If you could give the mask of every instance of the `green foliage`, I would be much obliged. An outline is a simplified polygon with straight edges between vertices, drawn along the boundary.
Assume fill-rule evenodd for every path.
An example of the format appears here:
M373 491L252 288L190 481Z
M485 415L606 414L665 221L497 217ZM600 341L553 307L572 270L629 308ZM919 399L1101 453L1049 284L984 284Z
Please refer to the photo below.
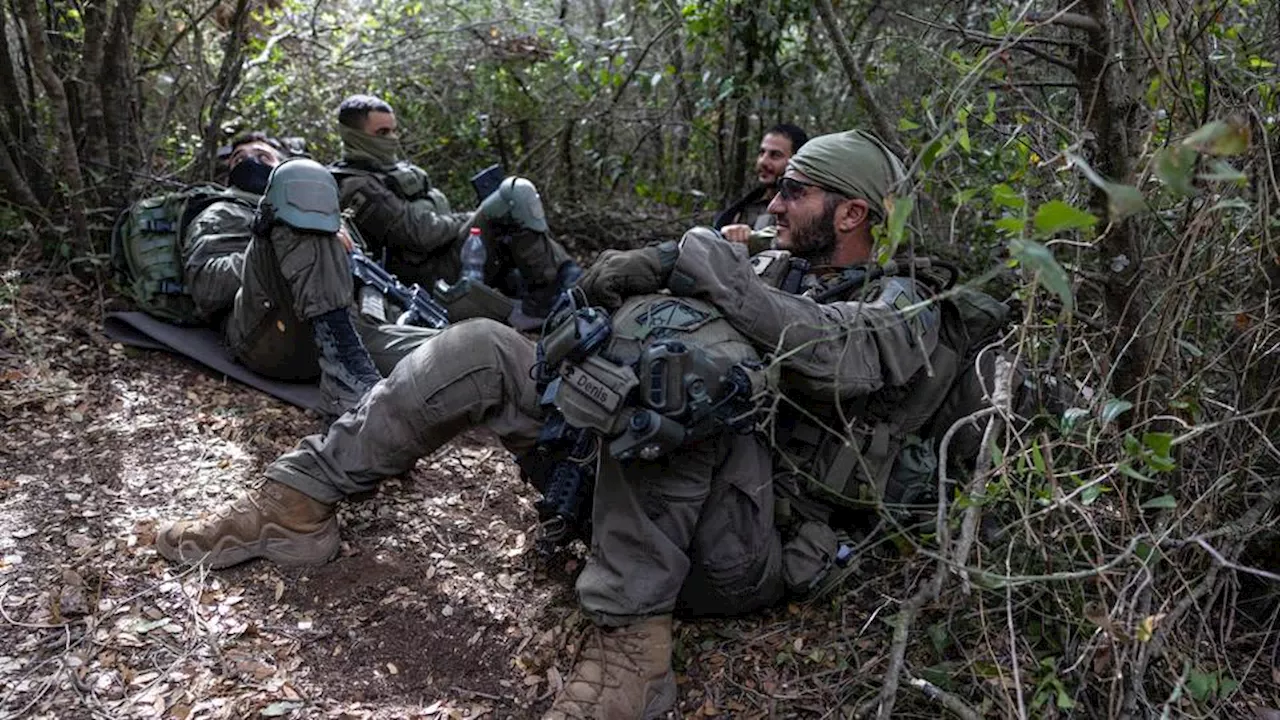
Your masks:
M1074 307L1074 295L1071 288L1071 284L1066 272L1054 257L1050 249L1044 245L1035 241L1018 238L1011 241L1009 247L1010 253L1024 267L1033 272L1037 282L1042 283L1059 297L1065 309L1069 311Z
M1066 230L1091 228L1097 222L1097 218L1089 213L1074 207L1060 200L1051 200L1038 208L1035 214L1033 222L1038 233L1043 236L1051 235Z

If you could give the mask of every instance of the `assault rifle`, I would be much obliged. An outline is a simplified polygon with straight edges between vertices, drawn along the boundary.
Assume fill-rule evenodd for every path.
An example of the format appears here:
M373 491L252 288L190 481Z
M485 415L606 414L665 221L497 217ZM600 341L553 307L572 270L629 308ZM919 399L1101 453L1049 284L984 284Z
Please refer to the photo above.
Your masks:
M356 278L366 285L389 297L405 310L395 323L441 329L449 324L448 310L441 305L426 291L416 284L407 287L394 276L357 248L353 248L350 254L352 270Z
M539 532L535 547L542 557L547 558L575 539L589 540L591 531L591 499L593 495L599 439L593 431L576 428L567 424L562 414L553 408L544 424L534 448L518 456L517 461L525 477L543 496L535 505L539 519Z

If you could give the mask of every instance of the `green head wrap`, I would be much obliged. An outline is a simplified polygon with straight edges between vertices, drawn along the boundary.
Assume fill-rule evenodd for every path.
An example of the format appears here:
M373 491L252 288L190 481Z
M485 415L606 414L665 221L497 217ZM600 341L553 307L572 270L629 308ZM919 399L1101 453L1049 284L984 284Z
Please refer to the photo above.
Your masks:
M862 129L824 135L810 140L789 160L789 167L802 173L815 183L853 198L860 198L868 202L873 224L883 222L886 218L885 199L906 174L902 161L878 138Z
M361 130L343 125L339 125L339 132L343 145L343 157L349 162L367 164L379 169L393 167L401 157L401 148L399 140L395 137L372 135Z

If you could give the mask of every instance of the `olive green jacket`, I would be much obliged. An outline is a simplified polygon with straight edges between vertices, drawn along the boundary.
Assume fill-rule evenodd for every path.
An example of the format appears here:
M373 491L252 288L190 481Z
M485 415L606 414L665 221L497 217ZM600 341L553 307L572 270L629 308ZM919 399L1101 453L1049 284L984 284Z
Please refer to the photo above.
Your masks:
M764 352L772 352L779 360L784 386L814 400L835 404L844 399L868 395L888 386L904 386L925 367L938 344L938 308L932 305L906 315L903 311L928 297L927 291L907 278L890 278L881 283L867 301L842 301L820 304L808 296L789 294L760 283L749 262L745 246L727 242L707 228L695 228L684 235L669 285L674 293L705 299L715 305L735 327Z
M338 172L342 207L350 212L352 220L374 256L380 259L385 251L387 269L404 281L429 287L437 279L456 280L458 263L455 256L473 221L474 213L454 213L444 193L432 188L411 199L402 197L385 182L381 173L360 171L352 168L347 172Z
M190 221L184 231L182 254L184 265L185 284L196 305L196 310L203 319L213 319L231 308L237 291L240 287L246 251L252 238L252 225L259 196L233 189L237 200L219 200L205 208Z

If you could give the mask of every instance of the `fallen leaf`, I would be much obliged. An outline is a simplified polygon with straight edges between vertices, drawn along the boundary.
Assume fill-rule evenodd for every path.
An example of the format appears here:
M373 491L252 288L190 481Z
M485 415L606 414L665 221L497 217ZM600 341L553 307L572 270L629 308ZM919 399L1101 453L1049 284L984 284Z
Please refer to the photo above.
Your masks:
M260 711L261 715L267 717L280 717L292 713L293 711L302 707L302 703L290 701L279 701L268 705Z

